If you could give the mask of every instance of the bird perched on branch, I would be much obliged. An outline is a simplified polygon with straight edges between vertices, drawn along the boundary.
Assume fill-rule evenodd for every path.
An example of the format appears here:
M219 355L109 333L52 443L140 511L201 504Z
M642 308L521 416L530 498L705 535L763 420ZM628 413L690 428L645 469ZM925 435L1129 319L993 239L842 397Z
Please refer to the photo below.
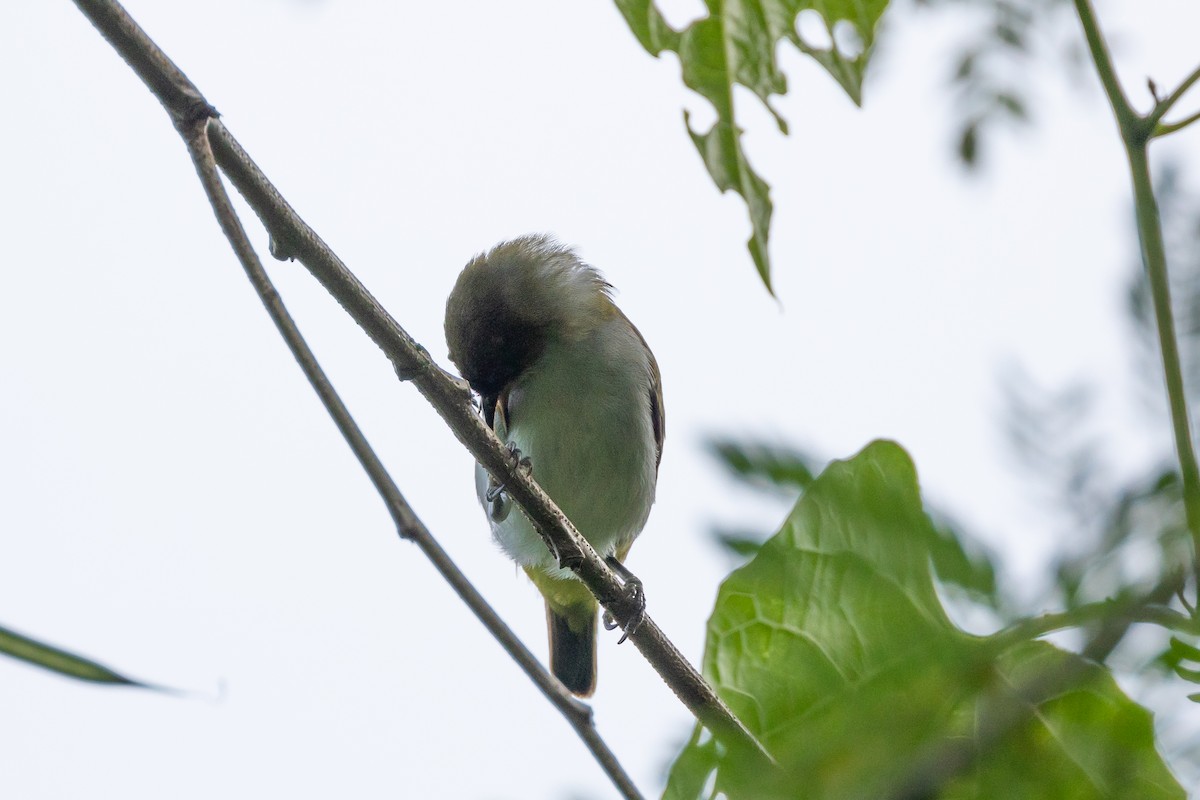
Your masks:
M545 236L527 236L500 244L469 261L446 302L445 332L451 358L479 397L485 421L520 459L528 459L534 477L599 554L629 579L637 580L619 566L649 518L666 429L659 368L642 335L612 301L610 285L570 249ZM524 569L546 600L551 671L574 695L589 696L594 690L597 604L589 589L569 570L561 567L523 512L513 512L504 489L477 464L476 485L498 545Z

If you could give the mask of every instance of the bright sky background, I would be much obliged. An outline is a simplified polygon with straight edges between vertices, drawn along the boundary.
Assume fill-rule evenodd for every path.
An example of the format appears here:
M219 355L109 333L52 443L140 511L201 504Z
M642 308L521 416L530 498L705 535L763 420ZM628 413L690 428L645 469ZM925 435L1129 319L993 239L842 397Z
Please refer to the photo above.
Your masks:
M476 252L523 232L552 231L607 274L662 365L669 425L657 506L628 563L646 583L650 614L698 664L706 617L728 563L707 535L714 520L778 525L780 512L733 488L702 451L709 434L752 434L847 458L875 437L897 438L914 456L927 494L1003 551L1013 581L1032 586L1057 531L1029 499L999 430L998 370L1015 362L1052 387L1090 376L1112 389L1103 411L1132 468L1167 442L1133 403L1123 295L1133 251L1123 156L1095 80L1037 72L1037 130L994 138L982 176L967 180L952 158L948 47L966 34L962 17L896 10L859 111L820 69L784 47L793 92L777 104L794 128L786 139L743 94L750 157L774 187L776 302L762 290L743 245L749 230L740 199L718 196L682 128L681 108L712 118L702 101L682 88L673 56L656 62L642 52L611 3L152 2L129 0L130 12L206 94L266 174L402 324L444 364L443 302L460 268ZM70 2L0 4L4 285L0 295L0 623L87 654L143 679L196 692L194 699L82 685L0 658L0 782L7 797L606 798L614 792L573 734L410 545L398 541L382 506L271 326L213 220L184 149L155 100ZM378 351L297 263L267 265L316 352L416 510L477 586L540 657L546 651L542 605L534 589L491 544L472 490L471 460L412 387L398 384ZM690 728L688 714L633 648L602 636L596 725L649 796ZM1192 0L1100 2L1127 87L1144 104L1146 74L1168 89L1199 60L1200 7ZM1196 150L1200 128L1175 136L1155 152ZM697 0L667 6L676 23L699 12ZM244 219L266 259L266 239L248 211Z

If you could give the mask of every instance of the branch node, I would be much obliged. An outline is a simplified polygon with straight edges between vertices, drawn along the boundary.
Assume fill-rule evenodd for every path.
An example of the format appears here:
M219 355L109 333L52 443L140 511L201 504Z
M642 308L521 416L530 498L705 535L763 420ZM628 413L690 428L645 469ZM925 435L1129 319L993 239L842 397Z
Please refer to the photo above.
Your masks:
M417 353L416 363L406 364L394 363L394 370L400 381L405 382L414 380L430 369L433 365L433 361L425 346L415 343L415 349ZM274 239L271 244L274 246Z
M579 724L594 728L594 715L592 706L567 693L566 700L566 704L570 712Z
M170 116L175 127L184 136L194 135L204 129L209 119L216 119L221 116L216 109L202 97L198 96L180 109L170 109Z
M291 243L279 237L272 233L269 237L269 252L272 257L280 261L295 261L298 257L298 249L291 246Z

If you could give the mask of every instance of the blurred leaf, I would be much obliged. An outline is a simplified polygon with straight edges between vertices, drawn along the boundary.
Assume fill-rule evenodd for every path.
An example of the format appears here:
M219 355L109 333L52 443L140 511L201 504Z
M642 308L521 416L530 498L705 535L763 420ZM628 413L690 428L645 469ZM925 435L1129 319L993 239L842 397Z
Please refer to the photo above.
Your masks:
M1103 456L1102 440L1095 434L1097 394L1093 386L1080 382L1058 389L1043 388L1018 366L1012 366L1000 376L1004 407L1004 429L1011 447L1044 503L1063 510L1066 522L1076 539L1080 531L1096 531L1101 525L1114 492L1109 476L1111 468Z
M951 58L950 83L954 90L956 111L956 151L962 165L970 169L980 166L986 143L997 125L1019 126L1032 121L1030 109L1037 97L1038 82L1030 76L1034 68L1047 61L1070 61L1072 38L1065 41L1058 35L1070 21L1066 15L1057 13L1068 5L1062 0L918 0L917 5L942 8L959 16L957 29L970 31Z
M777 46L784 38L822 65L838 81L856 104L861 104L863 75L874 44L876 26L889 0L705 0L708 14L679 31L670 27L652 0L616 0L616 4L640 44L655 57L668 50L678 53L684 84L710 101L718 118L708 130L700 133L692 127L689 113L684 115L686 127L719 191L736 191L746 203L752 227L749 249L763 283L772 292L768 245L772 209L768 184L752 170L742 145L742 131L734 110L734 87L740 85L752 91L774 117L781 131L787 133L787 122L770 106L770 96L787 94L787 84L776 57ZM804 41L797 29L797 14L813 9L823 17L832 44L826 49ZM848 37L834 35L835 29L848 24L858 39L852 46L845 44Z
M1028 116L1028 110L1024 101L1017 95L1007 92L998 92L995 97L995 101L996 105L1006 110L1014 119L1025 120Z
M708 776L715 770L719 762L716 742L704 729L697 727L684 750L672 765L662 800L687 800L706 796L704 790Z
M0 652L42 668L80 680L97 683L152 688L145 684L126 677L98 663L83 657L38 641L0 626Z
M738 532L719 529L713 532L716 540L722 547L735 555L748 559L757 553L763 544L763 538L747 532Z
M715 439L707 442L707 450L735 476L756 485L763 486L804 489L812 482L815 459L794 447L759 442L737 441L730 439Z
M972 50L967 50L958 57L958 65L955 70L953 76L954 80L960 81L968 79L974 74L976 62L978 58L978 53Z
M932 565L938 579L942 583L964 589L972 598L998 610L1003 604L996 578L994 554L973 540L954 523L930 509L934 536L930 544Z
M1174 467L1156 467L1142 475L1115 479L1105 440L1096 433L1098 395L1093 388L1079 383L1058 391L1041 388L1019 369L1009 369L1000 379L1005 398L1005 425L1008 442L1021 463L1023 475L1049 507L1061 514L1062 540L1072 546L1055 555L1055 585L1067 609L1113 596L1129 585L1155 579L1167 566L1190 559L1190 540L1184 522L1180 484Z
M1168 649L1161 658L1162 662L1178 676L1191 683L1200 683L1200 649L1184 642L1176 637L1171 637ZM1184 666L1185 662L1190 662L1194 667Z
M994 31L997 40L1019 51L1025 51L1027 48L1023 29L1015 26L1007 22L1001 22L996 25Z
M792 501L812 483L814 470L824 461L794 446L752 441L738 441L728 438L718 438L707 442L707 449L733 476L756 488L781 491ZM964 590L970 598L999 611L1003 603L996 580L995 555L974 540L944 513L933 511L935 536L931 549L931 557L938 580ZM742 529L717 528L713 535L724 549L741 558L753 557L768 535Z
M973 121L965 126L961 132L958 151L959 156L963 163L969 166L974 166L978 157L978 148L979 122Z
M673 767L666 797L683 799L723 793L731 799L883 797L934 745L972 739L987 720L995 699L1040 673L1067 665L1085 670L1085 680L1040 706L1026 725L1008 735L938 796L953 798L1182 798L1184 794L1156 753L1150 715L1120 692L1106 670L1042 642L1022 642L998 654L992 640L966 635L951 624L937 598L929 566L938 536L923 509L913 466L906 453L894 443L876 442L849 461L832 463L809 487L780 531L722 585L708 629L703 671L722 696L779 761L780 774L749 773L743 753L712 748L696 736ZM696 788L712 785L712 793L697 794Z

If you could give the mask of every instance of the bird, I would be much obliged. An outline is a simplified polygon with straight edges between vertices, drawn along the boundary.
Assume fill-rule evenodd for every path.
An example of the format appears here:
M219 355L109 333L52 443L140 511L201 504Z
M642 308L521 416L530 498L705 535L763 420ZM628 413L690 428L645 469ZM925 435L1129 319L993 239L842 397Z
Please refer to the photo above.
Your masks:
M611 285L572 250L548 235L528 235L501 243L471 259L460 273L446 303L445 332L450 358L478 397L483 418L599 554L625 577L627 588L635 578L622 566L631 545L645 527L654 499L665 434L664 404L659 366L641 333L613 302ZM570 569L563 568L523 512L513 513L503 486L476 464L476 490L499 548L522 568L545 599L551 672L575 696L590 697L595 690L597 601Z

